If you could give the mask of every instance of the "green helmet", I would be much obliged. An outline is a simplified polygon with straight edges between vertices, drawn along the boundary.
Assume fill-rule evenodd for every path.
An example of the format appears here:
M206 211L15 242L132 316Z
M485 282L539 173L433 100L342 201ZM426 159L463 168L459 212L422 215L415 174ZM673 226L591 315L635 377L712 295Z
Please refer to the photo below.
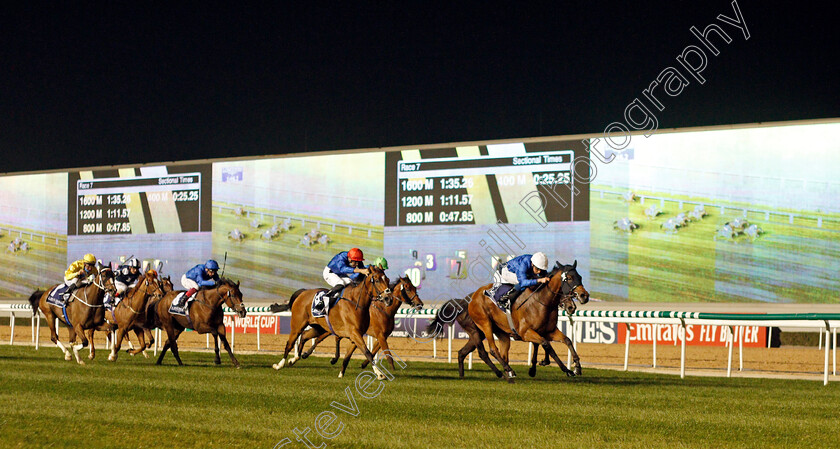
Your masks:
M387 260L383 257L382 258L381 256L376 258L373 264L373 266L379 267L380 268L387 271L388 267L389 269Z

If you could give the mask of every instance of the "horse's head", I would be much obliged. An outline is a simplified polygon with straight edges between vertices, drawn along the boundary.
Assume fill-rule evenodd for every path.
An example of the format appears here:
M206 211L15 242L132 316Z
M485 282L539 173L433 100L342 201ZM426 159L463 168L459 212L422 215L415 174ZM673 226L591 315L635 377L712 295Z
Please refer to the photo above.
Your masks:
M95 279L95 284L102 290L116 297L117 292L115 284L115 276L114 272L110 268L106 266L98 267L98 269L94 279Z
M237 312L241 319L246 317L246 310L244 305L242 292L239 287L239 281L234 283L232 280L222 277L219 282L218 290L224 301L227 306Z
M582 304L586 304L589 300L589 294L582 284L582 278L576 270L577 262L576 259L572 265L563 265L557 262L549 275L550 279L549 284L549 289L560 294L561 305L570 316L575 312L576 306L573 300L575 298Z
M383 269L373 266L368 267L370 274L365 278L364 283L368 285L371 291L374 296L374 300L384 302L386 306L391 306L393 299L391 290L389 287L389 280Z
M151 296L157 299L161 298L165 295L166 291L164 290L162 282L156 270L150 269L142 276L138 283L142 282L145 292L145 296Z
M160 276L160 284L164 292L167 293L174 291L174 284L173 284L169 275L165 275L167 276Z
M416 288L413 284L408 276L400 276L393 290L395 294L399 288L398 298L404 303L414 308L414 310L419 311L423 308L423 302L418 296Z

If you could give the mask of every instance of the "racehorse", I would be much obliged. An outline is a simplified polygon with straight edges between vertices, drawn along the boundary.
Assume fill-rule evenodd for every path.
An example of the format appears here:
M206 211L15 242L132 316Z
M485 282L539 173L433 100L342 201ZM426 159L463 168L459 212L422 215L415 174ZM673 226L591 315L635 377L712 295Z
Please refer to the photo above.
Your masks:
M138 278L136 285L125 292L125 296L110 313L106 313L109 331L116 330L116 336L113 342L111 353L108 358L109 361L116 361L123 339L129 330L133 330L138 340L139 347L128 351L132 356L142 352L146 358L145 350L149 347L145 341L143 325L146 320L146 306L150 297L161 299L165 293L155 271L150 270Z
M221 340L235 367L239 369L240 365L234 355L226 338L226 330L223 320L223 314L222 303L238 313L241 318L246 317L246 310L243 304L242 294L239 288L239 282L235 283L229 279L222 277L215 287L200 289L186 316L174 315L169 313L169 309L173 301L180 291L171 291L165 294L160 300L150 301L146 308L146 329L161 327L167 334L167 339L155 364L160 365L167 351L171 348L173 355L179 365L183 365L178 352L177 340L180 334L187 328L193 329L199 334L211 333L214 337L215 349L215 364L221 364L219 345L219 340Z
M469 341L459 352L458 356L460 377L464 377L464 360L469 353L478 348L480 358L501 378L503 373L497 369L484 349L482 341L486 337L490 346L490 353L501 363L509 382L513 382L516 374L509 365L510 336L515 330L515 336L524 341L540 345L557 363L568 376L583 374L579 359L570 339L557 328L558 311L561 306L570 316L576 311L575 298L582 304L588 303L589 296L576 269L577 261L572 265L561 265L558 261L549 274L550 281L525 290L510 307L515 329L511 329L504 312L483 293L493 285L482 286L468 298L450 300L441 310L453 307L459 311L455 319L470 336ZM572 370L567 368L550 345L551 341L563 342L571 351L573 359ZM439 313L426 329L430 333L438 332L444 322ZM536 351L533 351L529 375L536 375ZM492 334L499 338L501 351L497 348Z
M392 285L392 296L400 300L394 301L388 306L382 307L374 303L369 308L370 322L367 332L368 335L376 336L377 341L370 352L374 355L382 349L390 364L393 372L395 368L393 358L387 343L387 339L393 331L395 326L395 315L403 303L413 307L417 312L423 308L423 301L419 298L416 288L406 275L400 278ZM314 344L305 352L301 354L300 358L304 359L311 355L317 345L331 334L313 327L306 330L299 344L298 353L302 352L303 344L312 338L318 337ZM335 342L336 348L334 357L330 360L330 364L335 364L340 356L340 343L341 337L335 336ZM351 345L345 357L342 368L342 374L345 370L355 350L356 345ZM365 368L368 364L367 359L362 363L361 368Z
M71 353L60 341L57 333L55 321L56 317L70 328L68 340L78 364L84 365L78 354L79 350L90 345L90 352L89 359L93 360L95 356L93 341L85 335L85 330L93 330L101 326L104 321L104 308L103 303L104 293L115 294L114 273L109 267L97 267L92 275L94 281L75 290L63 309L57 306L47 304L48 293L59 284L45 291L37 290L28 298L35 315L40 310L44 315L50 330L50 338L64 354L65 360L71 360ZM77 336L81 339L81 343L73 345Z
M373 300L384 302L386 306L391 306L393 301L388 279L383 270L369 266L370 273L361 282L347 286L342 293L342 297L329 310L327 317L313 317L311 312L313 300L316 294L327 289L300 289L292 295L288 304L281 306L280 311L292 309L290 334L281 360L272 367L278 370L285 366L287 358L297 339L307 325L320 328L319 332L328 332L340 338L349 338L364 354L369 363L373 363L373 356L366 346L363 337L369 326L370 320L369 309ZM384 379L385 376L374 363L373 369L379 379ZM290 367L298 358L293 358L289 362ZM344 371L339 372L339 378L343 377ZM325 297L325 302L330 299Z

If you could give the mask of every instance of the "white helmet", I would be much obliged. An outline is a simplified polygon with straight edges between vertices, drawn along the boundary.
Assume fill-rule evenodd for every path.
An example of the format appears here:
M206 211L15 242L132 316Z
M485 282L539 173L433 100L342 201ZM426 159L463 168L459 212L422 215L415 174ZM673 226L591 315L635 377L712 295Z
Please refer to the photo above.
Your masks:
M132 258L127 261L126 265L130 267L140 268L140 263L138 259L136 258Z
M541 270L546 270L548 265L548 260L546 255L542 252L537 252L531 256L531 261L534 266Z

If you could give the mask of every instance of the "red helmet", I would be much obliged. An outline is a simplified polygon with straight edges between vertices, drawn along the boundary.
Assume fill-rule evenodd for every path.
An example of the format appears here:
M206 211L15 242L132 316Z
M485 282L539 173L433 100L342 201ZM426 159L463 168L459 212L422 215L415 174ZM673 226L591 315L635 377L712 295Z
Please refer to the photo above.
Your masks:
M358 261L360 262L364 260L363 254L361 250L358 248L353 248L348 251L348 259L351 261Z

